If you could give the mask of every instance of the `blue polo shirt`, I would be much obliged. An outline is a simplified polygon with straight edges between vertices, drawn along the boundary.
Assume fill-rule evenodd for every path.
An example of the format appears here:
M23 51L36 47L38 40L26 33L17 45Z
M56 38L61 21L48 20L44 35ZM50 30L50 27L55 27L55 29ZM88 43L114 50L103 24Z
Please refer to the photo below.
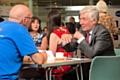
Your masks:
M23 56L32 54L36 52L38 52L38 50L35 45L27 29L23 26L15 22L7 21L3 21L5 22L0 23L0 80L2 79L2 80L6 79L4 80L14 80L18 78L18 72L22 64L23 58Z

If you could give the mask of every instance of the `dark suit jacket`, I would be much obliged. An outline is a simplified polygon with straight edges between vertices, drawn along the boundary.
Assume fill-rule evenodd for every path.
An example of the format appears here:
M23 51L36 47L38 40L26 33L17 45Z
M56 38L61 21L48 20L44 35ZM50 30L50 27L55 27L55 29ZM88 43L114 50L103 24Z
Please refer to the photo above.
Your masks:
M82 53L86 54L89 58L92 58L96 56L110 56L115 55L114 51L114 47L113 44L112 39L109 32L103 25L97 24L95 25L97 26L95 26L91 35L91 41L89 44L85 39L79 44L77 44L77 40L73 40L73 41L64 46L64 49L67 51L73 51L77 49L78 48L80 49ZM81 30L83 29L80 29L80 31L86 38L86 33Z
M91 35L91 41L89 44L85 39L79 44L77 44L77 40L73 40L73 41L65 45L64 48L66 51L73 51L77 49L78 48L80 49L82 53L86 54L89 58L94 58L96 56L111 56L115 55L114 50L112 39L109 32L103 25L97 24L95 25L97 26L95 26ZM83 76L84 80L89 80L89 75L90 63L84 63L86 64L82 64L83 68ZM80 29L80 31L84 36L85 37L86 37L86 33L81 30L83 29Z

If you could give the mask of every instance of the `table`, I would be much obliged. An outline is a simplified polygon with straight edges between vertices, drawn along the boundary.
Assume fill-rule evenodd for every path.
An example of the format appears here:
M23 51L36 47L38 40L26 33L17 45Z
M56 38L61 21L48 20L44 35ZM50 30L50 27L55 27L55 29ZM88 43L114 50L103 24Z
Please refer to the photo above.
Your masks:
M49 80L51 80L52 69L55 67L59 66L68 65L76 65L74 64L79 65L81 74L81 80L83 80L82 68L81 63L87 63L92 61L92 59L87 58L83 58L81 59L71 60L73 59L67 60L68 59L64 60L57 60L50 62L45 62L45 63L40 65L36 64L33 62L23 62L23 66L21 67L25 67L38 68L42 68L40 67L46 68L46 80L48 80L48 72L49 74ZM79 80L79 76L77 72L77 68L76 66L77 79Z

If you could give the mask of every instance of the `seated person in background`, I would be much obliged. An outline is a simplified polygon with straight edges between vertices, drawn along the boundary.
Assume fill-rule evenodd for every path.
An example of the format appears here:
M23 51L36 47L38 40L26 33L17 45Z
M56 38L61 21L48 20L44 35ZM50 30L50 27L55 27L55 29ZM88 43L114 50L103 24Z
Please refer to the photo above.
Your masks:
M76 22L76 31L79 31L80 27L81 27L80 22ZM78 17L79 20L80 16L80 14Z
M63 21L62 23L61 21L61 26L65 26Z
M81 26L79 22L76 22L76 27L77 25L76 30L76 31L80 31L79 30Z
M61 26L61 16L59 12L57 11L50 11L47 16L47 25L49 34L48 32L49 47L49 51L50 49L53 53L55 57L56 56L56 52L63 52L64 53L64 57L72 57L72 52L66 52L62 47L61 36L66 33L69 34L69 33L68 29L64 26ZM60 79L58 80L61 80L63 74L68 71L70 70L71 66L61 66L59 67L55 68L57 69L53 69L53 73L55 76L56 77Z
M67 22L66 25L66 27L70 33L70 34L74 34L76 30L76 29L73 23L69 22Z
M40 64L44 63L47 59L47 54L45 52L39 53L39 52L34 43L27 29L29 27L31 20L32 14L30 10L27 6L21 5L16 5L10 10L9 15L8 21L4 21L0 23L0 54L0 65L1 63L0 70L0 80L18 80L18 72L20 69L23 61L23 57L27 55L29 55L36 64Z
M76 30L76 29L74 24L70 22L68 22L67 21L66 26L72 36L75 32ZM77 51L73 51L73 57L78 57L78 54L79 54L80 56L80 51L76 50ZM79 53L77 54L78 51Z
M75 22L75 18L71 16L69 19L69 22L73 23L75 28L76 28L76 31L78 31L80 27L80 26L79 22Z
M43 30L43 31L47 36L48 31L47 27L44 27Z
M32 19L29 29L28 27L28 31L29 31L36 46L39 50L46 50L47 48L47 42L48 44L46 34L42 32L41 26L40 23L41 25L41 20L37 17L32 17Z
M113 56L115 55L114 50L113 44L111 36L109 32L103 25L99 24L98 25L99 14L98 10L94 7L88 6L90 7L84 7L80 12L80 22L81 26L80 31L76 31L74 35L73 36L74 39L76 39L76 42L71 42L72 38L73 37L69 34L63 34L61 39L66 43L69 43L65 45L64 48L67 51L71 50L75 50L76 48L76 47L81 50L81 52L84 56L86 58L94 58L96 56ZM83 77L84 79L82 80L89 80L89 75L90 63L84 63L83 65L82 63L83 69ZM63 75L63 80L77 80L75 79L71 79L73 78L69 76L76 76L74 72L75 72L75 71L70 74L69 75L69 71L67 74Z

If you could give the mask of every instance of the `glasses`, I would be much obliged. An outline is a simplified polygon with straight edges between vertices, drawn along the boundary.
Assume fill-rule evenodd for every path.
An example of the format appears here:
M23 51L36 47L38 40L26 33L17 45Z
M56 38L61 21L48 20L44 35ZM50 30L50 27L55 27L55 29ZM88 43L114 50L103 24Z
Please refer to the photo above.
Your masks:
M24 18L32 19L32 17L26 17Z

